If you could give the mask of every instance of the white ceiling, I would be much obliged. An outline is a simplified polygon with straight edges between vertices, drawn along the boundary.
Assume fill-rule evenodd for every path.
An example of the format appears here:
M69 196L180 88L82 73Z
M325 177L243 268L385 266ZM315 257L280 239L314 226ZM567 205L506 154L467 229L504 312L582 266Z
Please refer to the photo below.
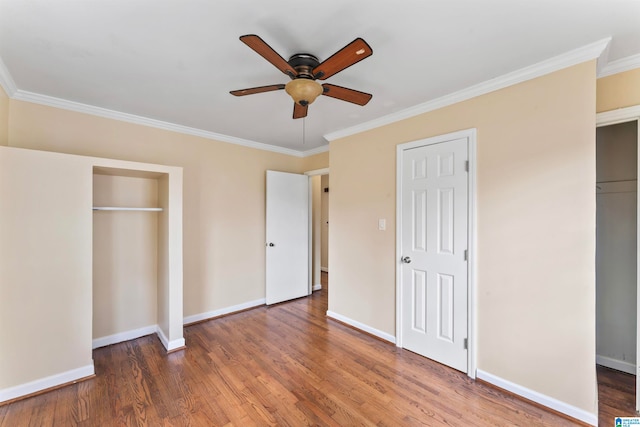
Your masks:
M0 59L6 66L4 82L12 78L18 93L36 98L43 95L205 131L307 153L327 144L326 135L384 117L501 76L611 36L607 59L609 63L640 62L640 0L327 0L320 2L277 0L0 0ZM363 37L373 49L372 56L325 81L374 94L372 101L363 107L322 96L310 108L305 120L292 120L293 103L283 90L234 98L229 90L287 82L289 78L237 39L242 34L257 34L286 59L294 53L308 52L323 60L357 37Z

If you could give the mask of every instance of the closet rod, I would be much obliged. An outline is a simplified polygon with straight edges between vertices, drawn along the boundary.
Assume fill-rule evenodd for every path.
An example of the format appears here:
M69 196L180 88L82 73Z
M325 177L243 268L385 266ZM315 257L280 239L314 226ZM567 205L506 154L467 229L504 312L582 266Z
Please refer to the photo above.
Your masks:
M105 207L99 206L101 207L95 207L91 208L94 210L105 211L158 211L163 211L163 208L156 208L152 207L148 208L140 207Z
M604 184L612 183L631 182L635 182L638 180L634 179L629 179L627 180L619 180L601 181L597 181L596 184Z

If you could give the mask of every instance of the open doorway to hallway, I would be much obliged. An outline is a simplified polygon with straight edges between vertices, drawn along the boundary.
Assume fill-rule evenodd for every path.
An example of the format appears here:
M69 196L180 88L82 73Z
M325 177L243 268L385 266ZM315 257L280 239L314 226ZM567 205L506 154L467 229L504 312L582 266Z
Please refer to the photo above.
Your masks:
M312 276L313 290L315 291L327 286L328 280L328 253L329 201L329 174L320 174L311 177L312 199L312 224L311 228L312 242Z

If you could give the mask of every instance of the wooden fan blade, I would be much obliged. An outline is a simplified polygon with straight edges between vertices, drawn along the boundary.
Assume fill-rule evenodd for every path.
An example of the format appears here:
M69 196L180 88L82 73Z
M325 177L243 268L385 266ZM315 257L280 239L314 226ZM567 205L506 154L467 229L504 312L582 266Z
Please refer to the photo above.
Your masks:
M295 119L302 118L307 116L308 109L308 105L306 106L302 106L297 103L294 103L293 119Z
M326 83L322 85L324 90L323 95L331 97L363 106L367 104L371 99L373 95L366 93L351 89L339 86Z
M272 85L257 87L250 88L239 90L230 91L231 94L237 96L241 96L253 94L266 92L278 90L281 90L285 88L285 84L276 84Z
M313 69L313 74L316 79L324 80L373 54L372 53L372 49L362 38L358 38L344 47Z
M240 40L272 64L281 71L293 79L297 76L297 71L282 57L257 35L242 35Z

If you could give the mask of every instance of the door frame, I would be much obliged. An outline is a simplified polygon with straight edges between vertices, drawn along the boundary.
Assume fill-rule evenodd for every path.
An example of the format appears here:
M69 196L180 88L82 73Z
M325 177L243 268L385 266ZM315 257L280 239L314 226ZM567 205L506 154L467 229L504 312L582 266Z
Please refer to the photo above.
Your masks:
M396 151L396 262L396 346L402 347L402 315L404 308L402 303L403 299L401 266L402 248L402 182L403 152L406 150L428 145L441 143L462 138L467 138L468 159L469 163L468 180L468 230L467 241L468 245L467 272L467 284L468 288L467 299L467 335L468 340L467 353L467 374L471 379L476 379L477 361L477 294L476 290L477 284L477 226L476 184L477 166L476 144L477 146L476 128L436 136L397 145Z
M636 271L637 306L636 333L636 359L635 363L636 367L636 411L640 411L640 328L640 275L638 269L640 262L640 105L628 107L596 114L596 128L623 123L637 121L638 170L636 178L637 180L637 194L639 195L637 203L637 226Z
M327 166L327 168L318 169L304 172L304 175L308 176L309 194L309 213L308 224L309 258L308 262L309 278L308 280L309 284L309 296L313 291L313 239L312 240L313 232L313 200L312 177L317 176L328 175L330 170Z

